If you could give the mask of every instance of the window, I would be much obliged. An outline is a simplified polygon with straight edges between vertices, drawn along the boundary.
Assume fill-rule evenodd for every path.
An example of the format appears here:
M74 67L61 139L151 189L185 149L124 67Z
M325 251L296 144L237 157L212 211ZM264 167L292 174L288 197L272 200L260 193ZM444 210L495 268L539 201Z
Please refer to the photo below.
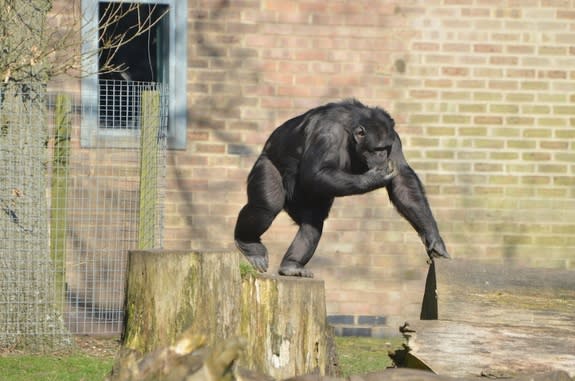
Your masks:
M82 98L85 110L81 130L81 145L87 147L96 145L96 139L119 145L137 136L139 127L139 101L142 90L148 87L142 83L156 82L166 86L168 90L168 147L182 150L186 143L186 72L187 62L186 53L187 7L186 1L170 0L105 0L82 0L82 10L84 19L82 37L83 69L88 75L82 80ZM113 44L121 35L125 36L122 44ZM137 27L145 31L132 38Z

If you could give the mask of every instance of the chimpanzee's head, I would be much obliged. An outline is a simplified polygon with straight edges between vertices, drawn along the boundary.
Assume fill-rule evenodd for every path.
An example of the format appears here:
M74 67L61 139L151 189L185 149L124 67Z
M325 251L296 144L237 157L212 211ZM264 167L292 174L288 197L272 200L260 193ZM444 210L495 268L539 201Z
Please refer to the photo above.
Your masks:
M397 138L397 135L394 129L394 121L387 112L378 108L369 108L369 114L360 119L358 125L354 127L353 134L356 145L356 154L362 159L369 169L374 168L387 168L390 156L392 145Z

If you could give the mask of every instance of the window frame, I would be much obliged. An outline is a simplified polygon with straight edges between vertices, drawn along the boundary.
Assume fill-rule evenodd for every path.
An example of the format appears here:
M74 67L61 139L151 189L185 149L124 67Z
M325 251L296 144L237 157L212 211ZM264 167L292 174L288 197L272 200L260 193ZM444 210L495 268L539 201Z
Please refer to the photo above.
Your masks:
M165 17L169 18L169 28L168 96L169 121L167 143L169 149L186 149L187 113L187 78L187 0L103 0L107 2L117 2L166 5L170 8ZM139 129L125 129L117 130L106 128L98 128L98 34L98 12L100 0L82 0L82 69L85 74L81 81L82 89L81 96L84 110L81 123L80 141L82 147L91 147L98 146L97 141L105 140L107 146L118 144L124 146L126 141L131 141L139 136Z

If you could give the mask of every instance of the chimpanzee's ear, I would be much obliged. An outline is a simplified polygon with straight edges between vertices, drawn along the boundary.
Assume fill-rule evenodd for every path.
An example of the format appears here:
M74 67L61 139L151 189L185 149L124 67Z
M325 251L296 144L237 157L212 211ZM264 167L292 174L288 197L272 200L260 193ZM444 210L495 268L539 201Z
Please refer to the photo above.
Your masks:
M358 126L354 128L353 134L355 142L358 143L362 142L365 138L366 133L366 129L363 126L359 125Z

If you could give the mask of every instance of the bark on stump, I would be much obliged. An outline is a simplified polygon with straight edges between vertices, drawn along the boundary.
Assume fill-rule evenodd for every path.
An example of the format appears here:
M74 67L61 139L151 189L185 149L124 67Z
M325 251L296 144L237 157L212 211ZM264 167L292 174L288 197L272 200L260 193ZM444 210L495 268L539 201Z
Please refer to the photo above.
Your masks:
M209 347L238 336L246 338L248 343L239 362L240 366L267 374L278 379L313 373L324 375L333 373L330 355L331 332L326 322L324 282L316 280L256 275L246 275L243 280L240 271L240 254L236 252L195 252L142 250L130 252L127 278L126 319L124 346L145 353L173 343L177 335L190 327L196 334L206 336Z
M246 351L240 363L251 369L258 370L279 379L310 373L325 375L329 363L328 342L329 331L326 322L325 297L323 281L275 276L250 276L243 280L241 309L242 313L239 334L247 339Z

